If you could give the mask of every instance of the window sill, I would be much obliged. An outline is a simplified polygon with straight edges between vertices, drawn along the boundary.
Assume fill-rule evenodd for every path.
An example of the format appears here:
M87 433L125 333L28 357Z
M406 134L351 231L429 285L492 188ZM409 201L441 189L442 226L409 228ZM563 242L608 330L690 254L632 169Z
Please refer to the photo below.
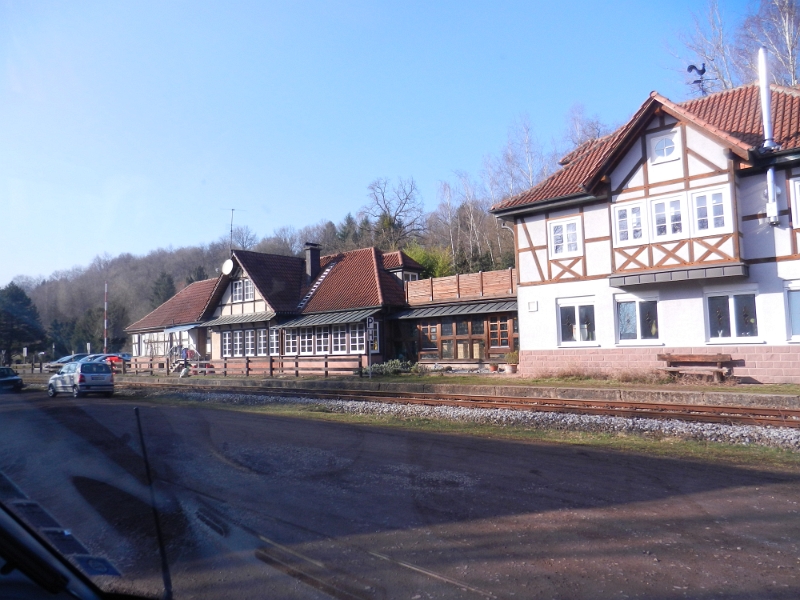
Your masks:
M616 347L662 347L666 344L657 340L649 341L651 340L627 340L623 342L621 341L615 344Z
M706 342L706 345L737 345L748 344L757 345L766 343L762 338L747 338L749 337L736 338L726 338L710 340Z
M591 343L564 343L560 344L559 348L583 348L600 347L600 343L593 342Z

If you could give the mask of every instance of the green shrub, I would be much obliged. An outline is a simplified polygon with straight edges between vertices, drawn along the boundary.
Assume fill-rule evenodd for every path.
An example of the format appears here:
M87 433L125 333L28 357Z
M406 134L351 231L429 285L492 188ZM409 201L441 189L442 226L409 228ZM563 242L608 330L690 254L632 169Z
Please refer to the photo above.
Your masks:
M411 373L414 365L408 361L401 361L397 359L393 359L383 363L372 365L371 369L372 375L396 375L402 373Z

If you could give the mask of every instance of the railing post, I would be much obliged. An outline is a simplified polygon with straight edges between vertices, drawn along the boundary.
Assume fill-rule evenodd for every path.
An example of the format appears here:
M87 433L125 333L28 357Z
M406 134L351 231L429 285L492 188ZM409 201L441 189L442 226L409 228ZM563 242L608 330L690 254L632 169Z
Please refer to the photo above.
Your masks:
M434 299L433 279L433 277L431 277L429 278L430 286L430 301L433 301Z
M249 378L250 370L250 358L246 356L245 358L245 362L244 375Z
M480 296L483 297L484 295L484 288L483 271L479 272L480 292Z
M299 364L298 357L296 354L294 360L295 377L299 377Z
M227 377L227 357L224 357L223 360L223 376L226 377Z
M328 356L327 353L324 357L324 377L328 378Z
M456 275L456 298L460 298L460 276L457 272Z

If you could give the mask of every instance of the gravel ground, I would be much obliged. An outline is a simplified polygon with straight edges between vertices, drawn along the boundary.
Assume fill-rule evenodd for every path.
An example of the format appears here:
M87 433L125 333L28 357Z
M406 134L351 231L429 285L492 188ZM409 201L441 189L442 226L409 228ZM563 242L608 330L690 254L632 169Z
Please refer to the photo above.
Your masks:
M687 421L570 414L550 412L530 412L499 409L452 407L438 407L404 404L394 404L347 400L336 400L258 395L254 394L189 392L177 394L188 401L251 406L258 406L272 404L292 404L321 405L334 412L355 414L388 415L400 417L412 417L500 425L521 425L535 428L573 431L619 433L668 436L683 439L728 443L742 445L758 445L800 450L800 428L731 425L688 422ZM159 396L163 393L144 393L149 396Z

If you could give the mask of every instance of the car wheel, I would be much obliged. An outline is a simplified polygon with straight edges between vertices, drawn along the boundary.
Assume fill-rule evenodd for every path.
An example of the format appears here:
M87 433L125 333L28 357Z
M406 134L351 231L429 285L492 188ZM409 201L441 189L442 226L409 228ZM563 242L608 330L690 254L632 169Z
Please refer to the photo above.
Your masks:
M57 393L54 386L50 384L47 389L47 393L49 397L56 397Z
M72 394L74 398L79 398L83 396L84 395L79 389L77 386L74 386L73 389L73 394Z

